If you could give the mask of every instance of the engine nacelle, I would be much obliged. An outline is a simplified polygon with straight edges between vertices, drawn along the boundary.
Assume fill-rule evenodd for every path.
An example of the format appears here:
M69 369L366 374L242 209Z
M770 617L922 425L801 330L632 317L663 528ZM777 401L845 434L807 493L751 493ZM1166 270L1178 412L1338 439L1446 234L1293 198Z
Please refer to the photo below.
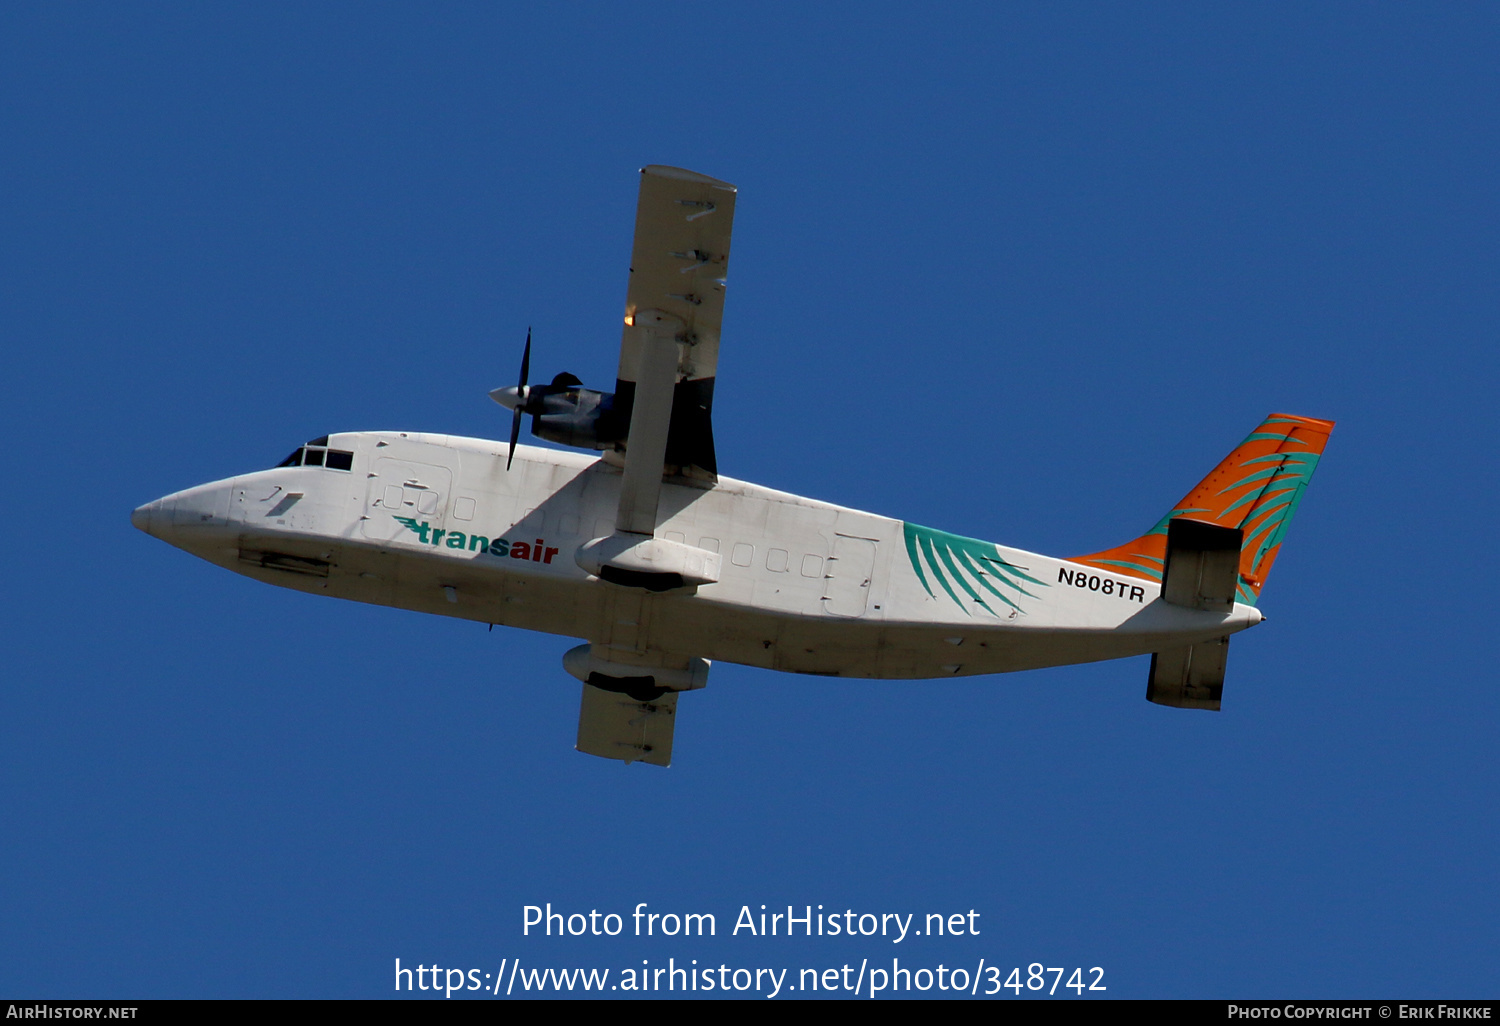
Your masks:
M588 643L567 651L563 659L564 669L578 679L602 690L625 694L642 701L650 701L669 691L695 690L705 687L711 665L710 661L699 657L666 657L676 665L624 663L618 660L623 655L606 648L596 650Z
M613 448L628 435L628 419L615 416L614 394L578 387L570 387L564 390L539 396L532 402L540 410L533 414L531 432L534 436L572 447L601 450Z

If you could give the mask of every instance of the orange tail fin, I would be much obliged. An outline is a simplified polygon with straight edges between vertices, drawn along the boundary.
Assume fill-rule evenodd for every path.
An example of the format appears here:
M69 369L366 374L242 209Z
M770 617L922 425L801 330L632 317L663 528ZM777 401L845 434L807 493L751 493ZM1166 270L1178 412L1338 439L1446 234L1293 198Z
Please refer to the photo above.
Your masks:
M1169 520L1177 516L1244 530L1236 600L1252 605L1257 601L1263 582L1275 560L1283 538L1323 452L1335 422L1283 414L1272 414L1145 535L1112 549L1073 558L1075 562L1160 582L1163 576Z

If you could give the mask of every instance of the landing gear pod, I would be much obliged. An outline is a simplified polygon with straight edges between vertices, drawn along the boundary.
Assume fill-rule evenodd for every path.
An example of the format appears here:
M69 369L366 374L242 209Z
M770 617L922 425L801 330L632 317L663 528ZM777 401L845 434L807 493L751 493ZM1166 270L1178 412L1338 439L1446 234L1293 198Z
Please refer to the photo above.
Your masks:
M562 660L566 671L581 681L603 689L634 695L636 690L683 691L705 688L711 664L709 660L697 657L684 657L674 661L683 664L679 666L649 665L626 663L600 657L588 643L567 651Z

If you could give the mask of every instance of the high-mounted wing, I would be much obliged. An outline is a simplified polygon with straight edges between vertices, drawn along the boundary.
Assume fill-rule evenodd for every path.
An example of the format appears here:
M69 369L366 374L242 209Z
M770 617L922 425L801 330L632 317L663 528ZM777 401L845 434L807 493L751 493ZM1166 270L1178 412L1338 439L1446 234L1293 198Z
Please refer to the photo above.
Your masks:
M658 505L665 475L717 480L711 413L735 195L733 185L693 172L661 166L643 168L613 415L628 420L615 533L586 543L576 557L580 566L616 586L639 607L641 590L655 592L714 583L719 576L719 553L655 535ZM709 664L703 659L683 659L684 666L644 665L631 640L611 637L609 631L570 653L570 671L584 680L577 748L592 755L664 765L669 764L678 690L703 686ZM636 616L609 616L610 621L639 620Z
M614 444L625 452L614 534L585 543L575 558L582 567L612 583L655 591L712 583L718 579L719 554L654 535L664 476L678 476L711 482L717 479L710 417L736 189L732 185L694 172L660 166L643 168L617 387L609 402L613 432L623 420L629 425Z
M614 409L630 421L626 463L628 478L635 463L641 475L660 477L660 469L713 480L718 475L710 424L736 188L727 182L682 169L653 165L642 172Z

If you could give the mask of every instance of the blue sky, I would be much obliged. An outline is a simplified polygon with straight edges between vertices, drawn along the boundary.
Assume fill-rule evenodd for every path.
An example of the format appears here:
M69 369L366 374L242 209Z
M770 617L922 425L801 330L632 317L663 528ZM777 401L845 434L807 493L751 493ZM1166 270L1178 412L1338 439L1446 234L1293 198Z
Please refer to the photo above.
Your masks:
M401 964L631 967L647 961L822 969L852 963L1104 967L1109 997L1493 996L1497 928L1493 646L1497 233L1498 13L1487 4L760 6L77 4L0 10L0 316L12 509L2 602L9 658L0 707L0 993L56 997L385 996ZM721 471L763 484L1040 552L1088 553L1140 534L1271 410L1339 421L1261 601L1269 622L1234 640L1222 714L1192 714L1145 703L1146 659L957 681L852 683L716 665L708 689L683 699L673 768L616 765L572 752L579 688L559 664L572 641L303 596L228 574L131 529L129 510L164 493L269 464L329 430L416 429L501 438L509 421L484 393L512 381L527 325L535 327L534 373L613 381L639 166L689 166L740 186L714 423ZM980 912L980 936L888 940L727 936L742 904L878 913ZM713 939L523 938L522 906L550 902L561 910L714 912Z

